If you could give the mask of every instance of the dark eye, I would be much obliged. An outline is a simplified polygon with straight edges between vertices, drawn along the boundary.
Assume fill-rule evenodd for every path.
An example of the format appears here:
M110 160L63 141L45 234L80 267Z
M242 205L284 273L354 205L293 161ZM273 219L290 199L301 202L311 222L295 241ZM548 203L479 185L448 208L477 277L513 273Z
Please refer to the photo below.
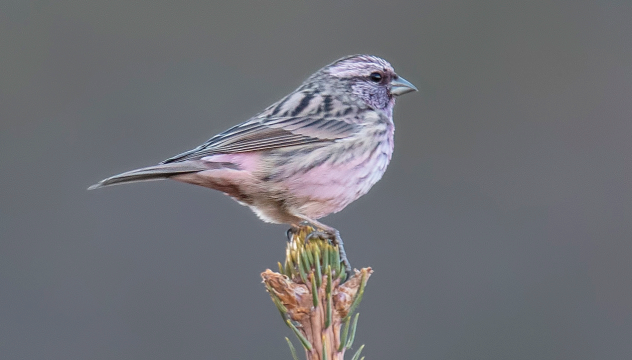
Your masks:
M382 79L382 75L378 72L374 72L370 74L370 78L372 81L377 83L381 81Z

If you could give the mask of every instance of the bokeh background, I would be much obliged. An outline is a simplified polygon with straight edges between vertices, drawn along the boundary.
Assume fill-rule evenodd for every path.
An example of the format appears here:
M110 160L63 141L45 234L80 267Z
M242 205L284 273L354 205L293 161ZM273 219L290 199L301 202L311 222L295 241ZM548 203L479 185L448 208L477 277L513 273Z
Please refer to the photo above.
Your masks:
M219 192L168 181L129 185L88 192L86 187L107 176L157 162L197 145L233 124L243 121L298 86L310 73L344 55L369 52L387 58L401 75L418 86L421 92L401 97L395 110L396 150L386 175L367 196L323 221L341 230L352 264L375 268L362 305L356 344L365 344L366 359L632 359L632 1L459 1L213 2L48 1L4 0L0 6L0 358L9 359L290 359L283 336L291 336L260 282L259 273L283 259L286 227L266 224Z

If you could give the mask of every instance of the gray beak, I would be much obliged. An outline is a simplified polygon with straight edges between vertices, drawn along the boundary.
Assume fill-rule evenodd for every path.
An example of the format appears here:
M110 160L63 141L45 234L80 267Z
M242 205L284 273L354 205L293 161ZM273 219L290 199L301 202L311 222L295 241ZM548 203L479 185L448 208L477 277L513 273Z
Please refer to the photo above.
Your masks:
M403 78L398 76L398 77L393 79L391 82L391 88L390 93L393 95L397 96L401 95L418 90L414 85Z

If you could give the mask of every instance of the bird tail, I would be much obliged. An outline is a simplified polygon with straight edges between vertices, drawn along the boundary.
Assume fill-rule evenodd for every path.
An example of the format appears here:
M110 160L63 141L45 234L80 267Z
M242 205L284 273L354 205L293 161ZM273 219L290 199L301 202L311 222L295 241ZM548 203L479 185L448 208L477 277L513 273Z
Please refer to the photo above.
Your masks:
M200 161L188 161L184 162L163 164L147 167L126 172L107 178L89 187L88 190L90 190L113 185L144 181L159 180L166 179L172 176L182 174L197 172L209 169L209 166Z

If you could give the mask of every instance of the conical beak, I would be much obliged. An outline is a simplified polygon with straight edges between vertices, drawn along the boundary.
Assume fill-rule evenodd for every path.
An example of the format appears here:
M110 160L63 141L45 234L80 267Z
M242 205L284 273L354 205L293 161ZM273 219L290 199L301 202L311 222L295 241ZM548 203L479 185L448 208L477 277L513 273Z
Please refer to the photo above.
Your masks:
M401 95L418 90L413 84L403 78L398 76L391 81L391 87L390 94L397 96Z

